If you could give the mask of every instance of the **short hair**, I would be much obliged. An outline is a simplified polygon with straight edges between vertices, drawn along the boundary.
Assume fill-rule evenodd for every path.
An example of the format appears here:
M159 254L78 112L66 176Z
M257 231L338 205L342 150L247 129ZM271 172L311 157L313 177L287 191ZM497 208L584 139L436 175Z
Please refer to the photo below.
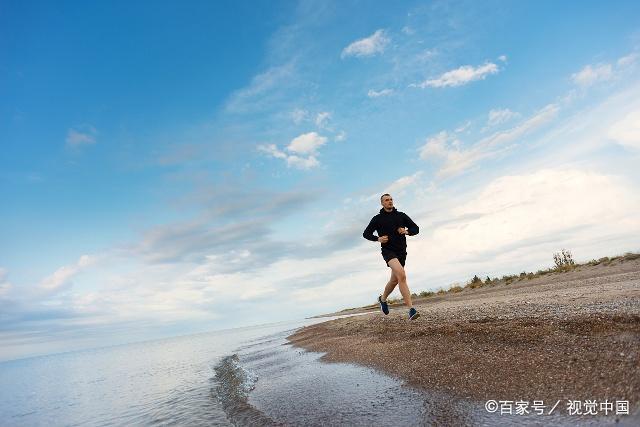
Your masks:
M386 196L390 196L390 194L386 193L382 195L381 195L380 199L382 202L382 199Z

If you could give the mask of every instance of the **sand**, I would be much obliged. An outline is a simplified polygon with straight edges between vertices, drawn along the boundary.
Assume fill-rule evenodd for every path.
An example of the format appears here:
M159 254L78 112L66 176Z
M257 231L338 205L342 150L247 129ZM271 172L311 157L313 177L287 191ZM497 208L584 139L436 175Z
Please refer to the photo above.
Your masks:
M640 259L615 261L608 265L581 266L570 272L549 274L532 280L521 280L509 285L499 284L415 301L422 317L410 323L405 307L399 307L386 316L377 310L365 315L334 320L302 328L288 338L291 344L311 351L326 352L321 360L356 363L376 368L407 381L411 385L477 401L496 400L541 400L547 402L594 399L598 402L628 400L631 414L637 410L640 400Z

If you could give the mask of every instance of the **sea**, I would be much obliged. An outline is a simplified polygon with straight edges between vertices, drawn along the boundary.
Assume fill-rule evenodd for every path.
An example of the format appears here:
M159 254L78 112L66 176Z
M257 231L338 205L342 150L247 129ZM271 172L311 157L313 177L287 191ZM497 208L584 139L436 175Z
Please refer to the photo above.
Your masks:
M402 381L370 368L347 363L326 363L320 360L322 353L308 352L290 345L286 338L301 327L329 319L325 318L284 322L122 345L0 362L0 426L251 426L426 425L602 425L602 420L592 424L585 419L561 417L505 416L487 413L482 402L473 402L413 388ZM603 424L616 423L611 417ZM398 355L398 363L402 363L402 355Z

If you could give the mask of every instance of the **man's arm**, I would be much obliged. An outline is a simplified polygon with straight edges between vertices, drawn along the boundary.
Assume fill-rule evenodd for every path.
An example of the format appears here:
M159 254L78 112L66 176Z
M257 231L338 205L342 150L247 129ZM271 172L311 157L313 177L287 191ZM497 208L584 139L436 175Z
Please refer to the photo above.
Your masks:
M368 226L366 228L363 233L363 237L368 240L376 242L378 242L378 236L375 236L372 232L376 230L375 217L373 217L370 222Z
M419 233L419 229L418 225L415 224L408 215L403 213L404 217L404 224L407 228L408 226L408 231L407 235L411 236L416 235Z

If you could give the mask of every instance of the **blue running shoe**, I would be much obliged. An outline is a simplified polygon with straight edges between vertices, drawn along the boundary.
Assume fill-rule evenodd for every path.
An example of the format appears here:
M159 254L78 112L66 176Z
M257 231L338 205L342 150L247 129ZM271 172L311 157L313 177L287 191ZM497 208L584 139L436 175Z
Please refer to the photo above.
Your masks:
M386 301L382 301L381 296L381 294L378 298L378 301L382 312L386 315L390 314L389 313L388 305Z
M409 311L409 320L413 320L417 319L420 315L415 308L412 307Z

